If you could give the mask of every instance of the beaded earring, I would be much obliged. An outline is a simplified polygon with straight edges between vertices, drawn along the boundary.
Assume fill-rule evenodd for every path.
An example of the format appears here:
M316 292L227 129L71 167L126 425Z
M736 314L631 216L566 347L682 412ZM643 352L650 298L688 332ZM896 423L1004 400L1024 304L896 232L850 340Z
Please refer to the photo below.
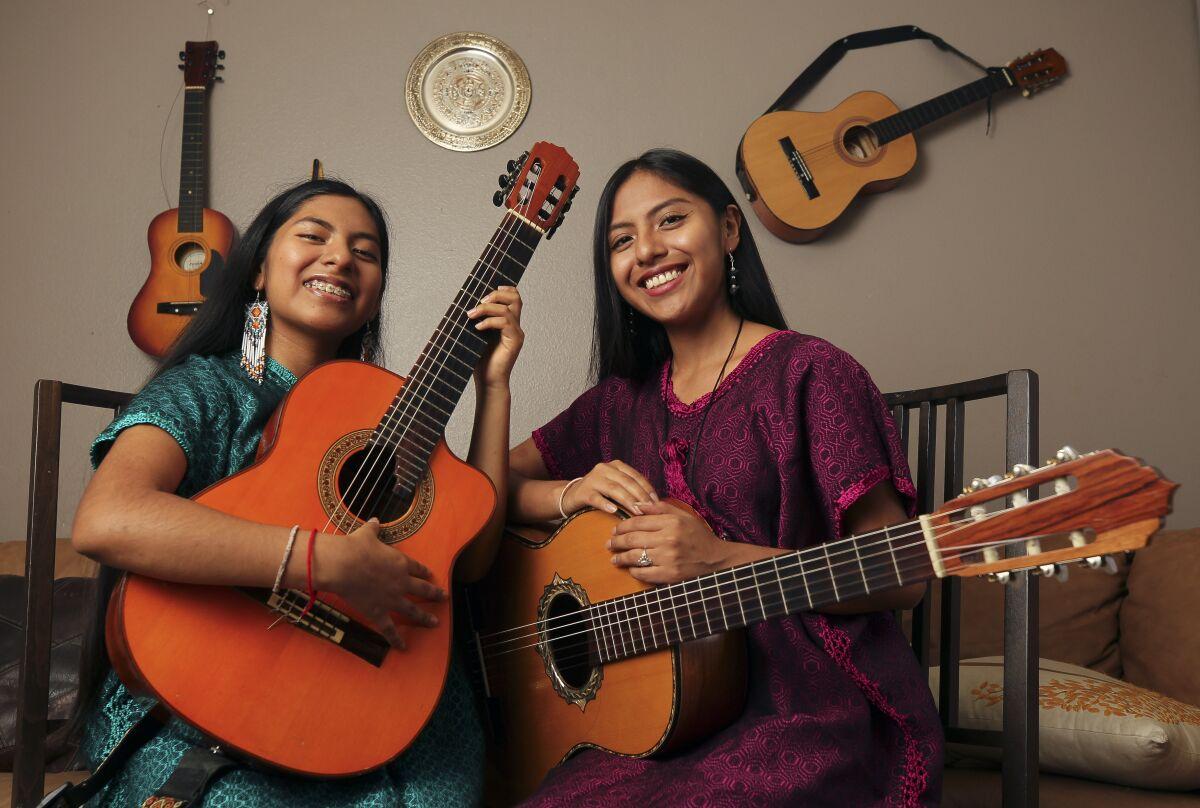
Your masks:
M371 328L369 320L365 327L361 342L360 361L369 363L373 361L375 355L376 343L375 333Z
M265 340L269 307L267 301L263 299L261 291L256 291L256 298L247 305L242 344L240 365L251 379L260 384L262 383L265 361Z
M732 251L727 254L729 259L728 278L729 291L731 296L737 296L739 289L737 271Z

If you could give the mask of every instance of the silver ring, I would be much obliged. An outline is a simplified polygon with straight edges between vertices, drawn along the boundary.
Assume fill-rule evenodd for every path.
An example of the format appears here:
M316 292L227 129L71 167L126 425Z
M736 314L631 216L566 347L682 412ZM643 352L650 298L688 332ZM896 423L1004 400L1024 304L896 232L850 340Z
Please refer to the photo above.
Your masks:
M643 548L641 554L636 563L637 566L642 567L648 567L652 565L652 561L648 555L646 548Z

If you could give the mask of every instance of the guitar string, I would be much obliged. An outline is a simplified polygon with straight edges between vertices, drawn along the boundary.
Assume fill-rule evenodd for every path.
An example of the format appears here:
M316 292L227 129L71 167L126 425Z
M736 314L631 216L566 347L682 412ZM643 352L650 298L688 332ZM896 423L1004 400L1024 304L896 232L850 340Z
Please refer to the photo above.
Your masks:
M672 592L670 596L672 609L676 609L676 599L680 593L687 602L691 594L702 594L702 599L709 597L702 592L715 588L719 598L723 596L722 588L732 585L738 597L738 605L743 606L741 596L743 582L756 588L761 598L761 590L758 586L757 570L771 567L775 567L775 580L767 580L768 588L780 586L785 582L802 579L805 597L811 598L814 591L821 595L838 591L838 585L834 576L833 568L853 562L828 563L805 570L805 563L801 552L795 552L782 555L765 558L760 561L705 576L699 579L684 582L684 587L677 593ZM616 626L631 622L628 617L630 611L639 609L635 599L642 596L648 609L649 594L653 592L660 605L665 602L660 595L667 587L659 587L636 593L588 605L587 609L565 617L582 617L584 620L577 620L564 626L560 625L541 632L532 633L487 645L486 652L491 654L506 653L540 645L540 641L534 644L497 652L495 648L518 641L546 635L542 640L561 640L596 629L592 618L596 611L607 609L618 620L602 623L601 628ZM955 553L942 552L942 558L958 559L970 552L976 547L999 546L1003 544L1028 540L1026 537L976 545L963 545L954 549ZM894 567L897 577L901 577L899 569L901 564L893 558L893 562L871 563L870 567L872 576ZM923 555L918 557L906 557L904 563L906 571L925 568L929 563L929 558ZM828 584L816 580L809 585L808 576L814 571L828 571ZM785 574L779 569L780 559L784 559L784 563L791 564L799 569L799 574ZM563 635L562 631L580 626L585 623L593 623L592 628L570 634ZM690 593L686 587L692 581L697 583L697 590ZM941 538L967 525L945 531ZM860 564L864 580L868 567L864 564ZM732 580L720 580L720 575L731 574ZM865 558L881 557L885 553L872 553ZM900 548L918 546L924 543L914 543ZM871 588L864 583L865 593L869 593ZM712 579L713 583L703 583L704 579ZM642 614L635 614L635 620L640 620ZM841 588L845 588L847 581L843 580ZM816 558L816 564L822 564L821 560ZM810 550L821 549L819 545ZM657 614L661 614L666 610L661 610ZM750 573L745 577L743 573ZM706 616L708 611L706 605Z
M920 128L940 118L984 100L989 96L970 101L961 106L954 107L946 112L940 113L936 118L919 125L911 130L891 140L896 140L901 137L913 134L917 128ZM798 152L803 157L807 157L838 147L839 141L835 140L819 144L807 150ZM937 100L943 96L938 96L915 106L878 120L872 121L865 125L868 128L883 121L912 111L926 103L930 103ZM1004 89L1008 86L1006 83L1006 87L1002 87L991 94ZM879 133L872 129L871 131L878 137ZM957 88L961 90L965 88ZM951 93L958 91L954 90Z
M797 575L780 576L781 581L790 580L796 577L804 578L809 572L828 571L829 575L831 591L837 590L834 568L856 563L858 559L836 562L827 561L822 565L821 559L812 559L813 566L810 571L805 572L805 561L802 556L803 551L796 551L782 555L769 557L756 562L712 573L670 586L684 585L685 590L688 583L695 582L701 590L714 587L719 590L721 586L731 583L738 587L740 593L740 583L756 580L757 576L755 569L760 566L765 567L769 565L778 568L779 558L798 567L800 571ZM485 649L490 651L504 645L540 636L544 633L556 632L577 627L591 621L591 614L581 614L577 612L563 617L570 618L582 618L566 624L549 625L555 620L541 621L529 625L538 625L540 630L488 644ZM619 611L629 611L631 600L622 601L622 596L587 606L587 612L600 608L605 604L616 604L624 602L624 606L615 607ZM898 560L890 564L885 561L881 563L872 562L870 568L874 572L900 566ZM630 597L647 593L663 591L666 587L659 587L639 593L630 593ZM915 542L896 549L905 550L921 546L925 542ZM864 560L882 557L886 553L871 553L864 557ZM927 554L914 557L922 564L928 561ZM732 575L732 581L719 581L720 575ZM909 563L914 559L906 554L904 563ZM960 556L969 550L957 548ZM890 550L885 555L894 556L894 550ZM820 550L822 546L818 546L806 550ZM865 576L866 566L862 565L862 570ZM749 573L749 577L743 577L745 573ZM942 557L946 558L947 554L943 552ZM561 635L554 639L563 639ZM704 582L711 578L711 583ZM946 535L954 530L946 531ZM913 568L909 566L910 573Z
M461 312L466 312L465 307L459 303L460 298L473 299L473 304L477 305L482 296L478 291L491 291L497 275L507 280L507 275L500 271L499 264L503 260L501 256L511 257L508 252L518 240L517 235L520 231L521 223L514 215L511 231L505 232L508 223L504 222L498 230L500 244L495 236L489 242L476 266L451 303L450 310L457 308ZM399 459L397 453L408 433L409 426L416 424L418 416L421 412L421 405L425 403L425 397L431 392L441 395L433 386L432 382L425 380L424 376L420 379L416 379L421 360L420 358L410 377L410 381L404 383L407 388L411 380L419 388L422 384L426 387L421 393L421 400L408 407L412 411L409 420L399 438L395 442L395 447L391 453L392 459L388 465L398 465ZM454 359L465 365L453 352L455 347L464 347L459 341L459 334L445 335L440 322L430 343L445 354L443 359ZM396 494L394 487L387 485L390 477L385 467L384 471L378 474L377 480L368 496L375 500L367 512L374 512L379 504L379 496L387 496L389 509L394 501ZM386 414L384 421L394 421L379 435L388 446L392 446L392 437L396 431L396 424L403 420L404 416L398 411L393 414ZM369 474L374 473L379 460L386 460L388 454L380 447ZM523 216L528 211L528 206L532 203L533 193L519 207ZM442 435L440 431L434 438L430 450L430 459ZM415 497L420 484L422 472L418 472L413 491ZM491 275L485 279L484 274L477 272L481 266L491 271ZM448 344L438 344L450 335L453 348ZM441 359L439 361L441 369L448 370L450 366ZM374 491L382 482L383 488L379 495L375 495ZM502 243L505 236L511 236L506 243ZM423 374L427 375L432 371L422 369ZM496 252L491 257L487 254L492 251ZM464 384L470 381L469 377L464 379ZM471 333L463 330L462 334ZM476 332L477 337L483 338ZM406 401L413 400L406 397ZM494 260L496 264L489 263Z
M405 417L398 411L392 412L396 402L394 399L382 421L380 435L383 440L369 442L368 455L360 465L351 481L344 490L347 502L353 504L361 492L363 485L375 475L375 481L367 495L369 499L382 482L386 493L387 476L379 472L379 462L385 460L387 452L381 447L395 432ZM404 386L410 388L411 394L422 393L422 399L412 406L407 405L412 397L405 397L405 405L409 410L414 406L419 407L432 387L423 381L423 374L431 372L424 364L431 361L436 365L442 362L442 358L432 359L440 352L448 354L453 348L439 343L446 337L439 324L433 338L422 353ZM340 523L346 517L352 524L355 517L348 507L345 516L335 506L334 511L338 518L338 529L349 532L350 526ZM336 518L331 514L325 528L326 531ZM487 264L482 256L476 264L477 271L480 264ZM464 287L460 287L456 299L464 293ZM485 257L492 246L492 240L484 252ZM370 451L376 449L374 459L370 459ZM456 335L453 340L455 346L459 345ZM466 283L476 274L474 270ZM361 476L368 478L360 484ZM500 229L504 228L507 223L503 222ZM407 435L408 423L404 426ZM415 422L415 414L411 416ZM402 390L398 397L403 395Z
M366 457L345 491L349 496L346 501L351 504L360 496L362 485L375 479L363 500L374 498L377 506L379 497L375 493L382 483L382 495L388 495L388 481L391 475L379 470L380 461L387 463L388 452L382 448L382 444L392 445L392 439L400 430L400 437L395 442L397 450L414 423L429 393L436 392L426 376L448 367L444 360L453 357L454 347L463 347L458 334L447 334L439 323L431 340L419 358L404 386L411 391L409 395L399 394L402 409L393 411L395 399L385 414L379 436L380 440L371 442L368 448L368 458L372 448L377 449L368 469ZM466 281L460 288L451 305L451 310L460 298L477 294L470 288L484 280L478 271L481 266L491 271L494 278L498 268L488 262L498 258L501 251L494 235ZM512 231L504 232L510 223L505 220L498 230L501 242L506 235L512 236L504 247L511 248L521 221L513 216ZM347 508L347 516L352 522L357 516ZM332 514L325 526L326 531L335 520ZM338 524L339 529L349 532L349 526ZM358 483L365 469L366 479L363 484ZM341 517L341 511L335 507L333 512ZM436 438L430 453L436 448ZM418 393L421 398L413 400Z
M924 544L924 540L896 547L890 545L894 541L924 534L918 518L837 540L832 541L794 552L804 552L820 550L832 561L832 557L846 555L860 551L889 544L890 551L907 549ZM480 639L489 639L513 632L539 625L540 621L536 621L483 635ZM956 522L932 526L935 531L969 526L981 522L960 520ZM929 515L933 517L948 517L955 514L962 514L976 505L968 505ZM1002 515L1020 506L1007 506L987 513L987 517ZM884 538L860 545L861 540L880 536ZM853 543L854 546L836 550L832 548ZM1059 495L1043 497L1041 501L1048 501ZM851 558L837 564L849 564L852 560ZM919 529L909 530L915 526Z
M780 615L767 615L783 604L786 613L812 611L827 603L814 604L808 608L789 609L790 604L805 603L816 592L815 600L833 592L837 603L836 587L812 588L794 583L801 575L790 575L766 583L766 594L756 580L739 578L733 590L716 588L715 594L683 593L683 604L673 595L668 604L660 598L653 605L647 596L620 616L615 609L603 615L599 625L568 634L547 635L545 639L520 647L484 653L484 663L517 661L510 654L578 636L591 635L593 643L590 647L554 655L554 661L560 666L586 658L597 659L601 664L645 653L662 647L757 623ZM954 560L970 552L1000 547L1029 540L1023 537L968 545L961 552L944 556ZM928 569L927 557L911 558L901 567L907 573ZM736 595L742 622L728 620L727 595ZM669 612L673 614L677 639L671 639L670 625L666 622L654 623L654 618ZM747 605L741 598L742 592L758 590L758 607L752 599ZM692 637L685 637L686 627L679 614L681 604L692 627ZM650 589L633 597L652 595L660 590ZM589 611L613 602L606 601L589 607ZM650 630L650 642L642 630L643 624ZM627 626L636 626L637 637L632 629L624 631ZM693 610L693 605L701 605L702 611ZM715 630L713 618L714 613L717 619ZM709 607L715 601L715 611ZM504 668L492 668L498 673ZM698 630L698 625L709 630ZM659 644L660 634L664 642Z

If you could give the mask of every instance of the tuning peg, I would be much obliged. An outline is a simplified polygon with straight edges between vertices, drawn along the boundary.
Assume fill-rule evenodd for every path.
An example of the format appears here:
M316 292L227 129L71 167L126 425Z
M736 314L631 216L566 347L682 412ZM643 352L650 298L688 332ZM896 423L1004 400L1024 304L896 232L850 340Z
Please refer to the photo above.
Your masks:
M217 76L215 77L215 81L224 83L222 82L224 81L223 77Z
M996 474L989 476L985 482L988 487L996 485L1005 481L1005 477L1003 475Z
M512 174L516 170L517 166L517 162L511 159L506 162L506 169L509 174Z
M226 55L224 50L219 50L217 56L218 59L224 59Z
M580 190L579 186L575 186L572 190L570 195L570 199L574 200L573 199L579 191Z
M501 189L506 189L510 186L513 181L513 179L510 175L506 174L501 174L498 178L498 184Z
M1002 584L1007 584L1011 577L1011 573L1008 571L1002 571L997 573L991 573L987 575L987 580Z
M988 483L986 479L977 477L971 481L969 488L964 490L971 491L978 491L987 487Z
M1059 449L1055 456L1056 460L1060 462L1066 462L1078 459L1080 456L1078 452L1068 445Z
M176 67L181 70L186 70L185 65L181 64Z
M557 223L549 229L546 234L546 239L549 240L553 237L557 230L559 225Z
M179 51L179 58L182 62L182 60L186 60L186 52L184 51Z
M1065 583L1069 578L1069 570L1067 566L1052 563L1039 566L1034 572L1048 578L1052 578L1061 583Z
M226 66L219 64L215 66L217 70L225 70Z
M497 190L493 196L492 200L494 205L498 207L502 206L504 202L506 195L503 190Z
M1037 470L1032 466L1027 464L1020 463L1013 465L1011 473L1013 477L1023 476L1034 472Z

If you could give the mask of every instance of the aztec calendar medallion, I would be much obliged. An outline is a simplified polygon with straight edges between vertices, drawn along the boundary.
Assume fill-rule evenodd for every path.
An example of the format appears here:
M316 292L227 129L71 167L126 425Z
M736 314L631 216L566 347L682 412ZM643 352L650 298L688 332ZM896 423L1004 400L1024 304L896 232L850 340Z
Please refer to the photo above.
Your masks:
M423 49L409 68L405 88L407 109L417 127L428 139L445 148L457 151L477 151L496 145L514 133L524 119L530 103L531 87L526 65L514 51L498 39L481 33L461 32L439 37Z

